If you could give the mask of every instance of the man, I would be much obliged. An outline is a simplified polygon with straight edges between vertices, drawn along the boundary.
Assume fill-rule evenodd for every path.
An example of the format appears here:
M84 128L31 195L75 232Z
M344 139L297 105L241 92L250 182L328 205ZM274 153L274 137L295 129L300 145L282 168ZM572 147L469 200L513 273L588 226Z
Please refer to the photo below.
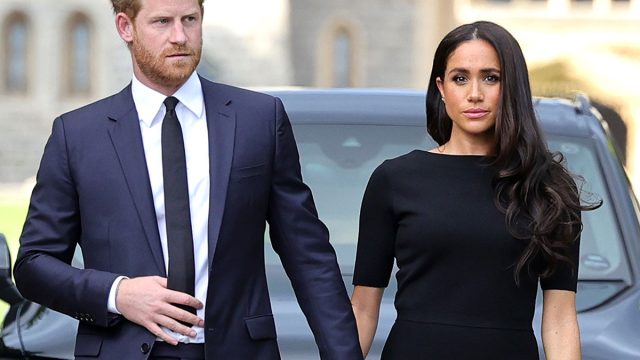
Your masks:
M269 96L210 82L194 73L201 55L203 0L112 0L118 32L131 51L134 77L131 84L117 94L56 118L43 156L23 233L15 270L16 283L23 296L80 320L75 351L76 358L123 359L279 359L279 354L265 277L263 242L266 221L269 225L273 248L279 253L324 359L361 359L353 315L326 228L318 219L309 188L302 183L296 147L289 122L280 100ZM82 247L85 270L69 266L77 243Z

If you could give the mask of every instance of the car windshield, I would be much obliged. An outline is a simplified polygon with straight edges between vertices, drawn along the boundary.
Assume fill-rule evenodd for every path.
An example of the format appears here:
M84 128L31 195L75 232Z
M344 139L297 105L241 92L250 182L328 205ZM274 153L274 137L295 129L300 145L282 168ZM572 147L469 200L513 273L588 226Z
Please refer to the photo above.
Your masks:
M311 187L320 217L329 228L332 243L336 249L341 269L346 276L352 274L358 231L358 220L361 201L369 176L382 161L404 154L414 149L429 149L436 146L426 134L424 127L413 126L321 124L296 124L294 130L300 151L303 176L306 183ZM581 139L547 135L550 149L564 154L571 171L585 179L583 189L587 198L592 194L603 199L604 205L597 210L583 213L584 228L582 236L579 279L584 280L615 280L624 279L629 270L621 240L619 228L610 203L607 187L592 144Z

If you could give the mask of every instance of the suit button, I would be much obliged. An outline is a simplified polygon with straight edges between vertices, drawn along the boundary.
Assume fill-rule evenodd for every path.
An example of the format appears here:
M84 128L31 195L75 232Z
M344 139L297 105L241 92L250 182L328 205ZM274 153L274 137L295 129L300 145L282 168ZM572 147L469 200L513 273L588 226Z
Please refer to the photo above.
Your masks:
M149 344L147 343L143 343L140 348L141 352L144 354L150 353L149 352L151 348Z

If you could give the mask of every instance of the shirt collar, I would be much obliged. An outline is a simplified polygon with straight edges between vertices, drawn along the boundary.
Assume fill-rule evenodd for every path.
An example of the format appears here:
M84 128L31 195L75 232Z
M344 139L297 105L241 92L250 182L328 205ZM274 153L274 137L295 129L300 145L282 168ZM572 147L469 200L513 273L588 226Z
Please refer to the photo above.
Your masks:
M162 108L166 96L148 87L140 82L134 75L132 81L132 95L140 121L150 128L156 116ZM194 114L195 118L201 118L203 113L204 105L204 100L201 83L199 77L195 71L188 79L172 96L176 97L185 108Z

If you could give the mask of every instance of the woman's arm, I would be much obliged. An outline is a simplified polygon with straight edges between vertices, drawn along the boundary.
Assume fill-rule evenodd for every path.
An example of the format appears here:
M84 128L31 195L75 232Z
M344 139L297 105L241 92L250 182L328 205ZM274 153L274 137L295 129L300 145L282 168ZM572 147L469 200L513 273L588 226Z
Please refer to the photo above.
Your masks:
M547 360L580 360L581 358L579 329L576 312L576 293L572 291L562 290L544 290L543 297L542 336L545 354Z
M355 285L351 300L359 334L360 345L364 356L366 357L371 347L378 323L381 300L384 292L384 288L361 286Z

